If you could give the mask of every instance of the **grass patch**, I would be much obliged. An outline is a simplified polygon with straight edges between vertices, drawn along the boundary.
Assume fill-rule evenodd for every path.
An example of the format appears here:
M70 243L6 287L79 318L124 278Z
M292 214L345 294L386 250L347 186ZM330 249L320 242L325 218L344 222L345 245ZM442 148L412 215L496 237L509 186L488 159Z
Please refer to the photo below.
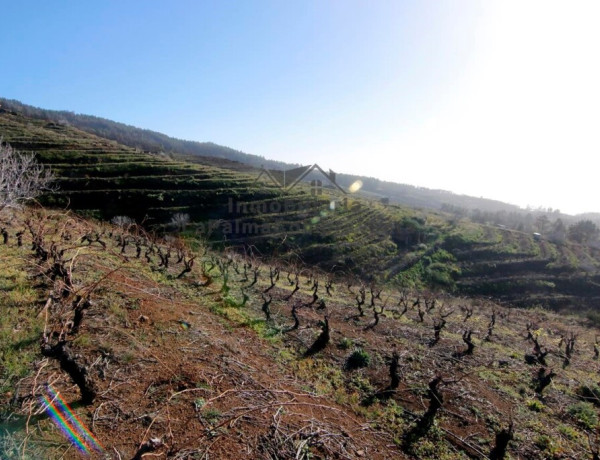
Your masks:
M583 427L587 429L592 430L596 429L598 425L598 417L592 403L582 401L572 405L567 408L567 412Z
M527 402L527 406L531 411L538 412L542 412L545 406L540 401L536 400L531 400Z
M0 355L0 394L12 393L17 381L32 373L32 364L39 355L39 342L43 328L43 318L36 318L35 303L37 299L37 294L30 284L27 273L22 267L22 260L16 253L15 249L4 246L0 250L0 263L4 264L0 275L0 290L5 291L0 294Z

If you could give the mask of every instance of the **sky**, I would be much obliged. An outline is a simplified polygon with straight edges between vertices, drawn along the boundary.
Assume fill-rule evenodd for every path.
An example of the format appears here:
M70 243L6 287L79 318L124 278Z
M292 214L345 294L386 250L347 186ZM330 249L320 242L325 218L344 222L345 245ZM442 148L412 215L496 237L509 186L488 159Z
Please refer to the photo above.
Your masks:
M95 115L189 140L209 141L268 158L304 164L315 163L338 172L366 175L390 181L496 199L519 205L559 209L566 213L600 212L598 185L600 137L600 2L536 0L385 0L162 1L106 0L97 2L20 0L2 5L0 96L39 107Z

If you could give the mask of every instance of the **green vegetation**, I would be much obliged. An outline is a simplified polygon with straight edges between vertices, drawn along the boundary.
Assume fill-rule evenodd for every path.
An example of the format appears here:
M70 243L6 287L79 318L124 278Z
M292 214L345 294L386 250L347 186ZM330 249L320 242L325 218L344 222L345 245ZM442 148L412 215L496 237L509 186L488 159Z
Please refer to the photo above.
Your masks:
M543 403L538 400L531 400L527 402L527 404L528 408L533 411L538 412L542 412L544 408L544 407Z
M28 278L26 262L22 259L24 251L0 245L0 263L3 268L0 272L0 333L0 394L12 394L19 381L32 373L31 364L37 353L37 344L43 325L43 319L36 317L34 308L37 302L37 294Z
M37 403L52 384L112 453L123 458L135 458L135 449L150 439L162 439L169 447L154 447L154 454L170 458L214 457L345 458L467 458L488 456L511 422L515 428L507 447L512 458L586 458L588 434L598 428L597 342L600 251L590 244L596 236L593 226L564 221L548 212L529 218L519 214L421 210L389 205L328 189L319 197L303 184L287 194L267 182L256 182L257 171L221 160L173 155L167 148L143 152L153 133L144 133L134 148L99 136L101 125L128 144L135 130L91 119L85 130L54 121L42 111L11 112L0 108L0 135L22 151L33 151L57 173L61 192L44 197L45 205L70 205L77 213L36 209L0 213L0 454L2 458L79 458Z
M159 447L153 452L172 459L212 448L219 458L239 457L240 452L289 451L293 458L302 444L307 452L324 458L365 451L373 458L465 458L489 454L496 444L496 436L512 422L515 434L507 449L511 457L544 458L559 456L585 459L587 434L597 428L596 383L594 375L597 364L592 350L598 331L576 317L560 316L545 310L509 308L485 299L457 297L429 290L401 290L375 282L368 286L351 277L326 279L319 270L239 254L194 243L195 250L181 238L161 238L132 226L90 221L69 213L29 210L0 217L9 236L7 244L0 243L0 256L5 263L0 271L1 308L10 313L2 319L2 428L14 423L0 444L2 455L36 458L74 458L78 455L36 403L51 383L106 447L129 459L146 436L172 436L171 451ZM86 369L94 391L91 403L82 400L84 383L74 383L73 370L41 344L59 345L64 338L72 361ZM419 250L423 267L459 265L461 259L440 242ZM304 352L322 333L325 318L330 328L331 340L308 358ZM556 351L545 356L546 366L527 362L536 340L542 350ZM558 350L560 338L576 341L567 366ZM355 307L360 288L365 288L364 317L357 316ZM446 322L438 341L432 344L433 326L443 318ZM477 332L469 339L464 330L485 331L493 320L493 333L487 340ZM497 234L481 232L478 237L499 245ZM270 318L266 321L262 304L270 297ZM472 354L465 354L467 339L476 343ZM539 390L549 369L554 371L549 383ZM82 319L76 319L75 310L86 304ZM186 272L184 261L193 257L196 263ZM19 246L15 235L23 230L23 244ZM253 284L253 267L261 272ZM32 406L34 423L26 423ZM84 293L90 304L83 303L79 293ZM291 296L297 274L298 290ZM427 225L442 225L432 218ZM344 439L344 451L337 440Z
M595 430L598 425L598 417L596 411L591 403L581 401L568 407L568 413L580 423L584 427L590 430Z
M337 347L343 350L347 350L351 348L353 344L353 341L350 339L346 337L345 337L341 339Z
M13 101L4 101L0 113L0 136L22 151L35 151L39 160L51 167L58 177L59 192L43 197L44 204L63 207L68 204L82 215L109 220L119 216L128 218L158 233L177 232L196 248L207 241L215 247L234 247L243 252L249 248L282 261L320 267L324 270L404 287L450 291L458 294L491 296L522 306L542 305L558 310L590 311L588 315L595 322L596 299L600 294L600 251L592 247L569 243L568 236L580 243L595 239L594 223L577 225L551 213L528 218L519 228L517 216L499 210L478 215L450 206L443 212L415 210L394 205L384 206L376 202L326 189L322 196L312 196L310 188L303 185L286 194L267 181L256 182L258 171L251 168L181 150L184 156L171 155L184 144L168 143L165 137L104 120L66 113L56 113L24 106ZM530 232L536 230L553 231L537 240ZM176 216L190 216L184 224L175 220Z
M346 361L346 369L352 370L361 368L368 367L371 361L370 355L362 348L358 348L352 352Z
M59 131L66 126L71 126L81 131L142 151L158 153L189 162L196 162L246 172L250 167L259 168L263 167L280 170L293 168L299 165L267 159L258 155L249 154L208 142L195 142L172 138L160 133L127 125L98 117L73 113L68 111L53 111L30 106L17 101L0 98L0 104L7 109L26 117L43 120L50 128ZM449 192L383 181L369 177L362 177L338 173L337 181L340 185L347 188L358 179L362 180L364 190L379 197L383 196L403 205L420 208L445 209L456 211L460 214L469 209L475 209L481 216L480 208L496 215L518 214L519 207L493 200L454 194Z

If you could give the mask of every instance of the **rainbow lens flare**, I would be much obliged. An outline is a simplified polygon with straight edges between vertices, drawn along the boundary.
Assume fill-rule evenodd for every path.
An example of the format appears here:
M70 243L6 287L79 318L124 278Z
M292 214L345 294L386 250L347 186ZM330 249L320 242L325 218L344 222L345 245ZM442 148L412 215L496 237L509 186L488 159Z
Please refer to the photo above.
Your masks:
M45 411L67 439L81 452L85 454L90 454L91 449L102 453L103 448L95 436L89 431L85 425L64 400L51 386L47 386L49 398L45 396L40 397L40 401L45 407Z

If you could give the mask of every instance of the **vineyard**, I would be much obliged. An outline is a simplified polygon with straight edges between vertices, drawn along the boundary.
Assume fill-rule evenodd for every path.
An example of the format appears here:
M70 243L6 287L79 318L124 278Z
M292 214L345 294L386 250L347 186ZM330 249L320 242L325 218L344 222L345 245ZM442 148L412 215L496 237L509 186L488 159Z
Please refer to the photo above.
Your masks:
M598 458L598 407L600 403L598 329L579 316L558 315L540 308L520 309L478 296L463 297L417 287L394 289L383 283L247 252L211 248L194 239L176 235L158 236L129 221L114 225L65 212L33 208L22 211L4 210L1 215L0 274L1 399L0 446L2 458L167 458L172 459L215 458L493 458ZM59 395L90 433L79 437L82 445L72 442L56 425L48 407Z

